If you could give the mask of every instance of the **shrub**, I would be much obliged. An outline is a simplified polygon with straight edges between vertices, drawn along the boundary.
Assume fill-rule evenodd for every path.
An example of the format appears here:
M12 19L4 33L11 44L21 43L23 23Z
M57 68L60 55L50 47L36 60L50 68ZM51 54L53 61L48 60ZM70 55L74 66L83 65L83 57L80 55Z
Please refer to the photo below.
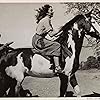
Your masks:
M99 65L100 65L97 59L93 56L90 56L88 57L86 63L85 61L83 66L81 66L82 71L83 70L87 70L93 68L98 68L99 69L100 68Z

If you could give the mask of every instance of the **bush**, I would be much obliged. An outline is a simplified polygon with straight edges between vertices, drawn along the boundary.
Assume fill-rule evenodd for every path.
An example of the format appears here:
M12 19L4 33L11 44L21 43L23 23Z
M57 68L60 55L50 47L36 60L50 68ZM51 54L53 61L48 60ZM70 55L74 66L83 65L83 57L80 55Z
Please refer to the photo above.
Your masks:
M82 71L83 70L87 70L92 68L96 68L100 69L99 65L100 67L100 65L98 60L93 56L90 56L88 57L86 63L85 61L83 66L81 66Z

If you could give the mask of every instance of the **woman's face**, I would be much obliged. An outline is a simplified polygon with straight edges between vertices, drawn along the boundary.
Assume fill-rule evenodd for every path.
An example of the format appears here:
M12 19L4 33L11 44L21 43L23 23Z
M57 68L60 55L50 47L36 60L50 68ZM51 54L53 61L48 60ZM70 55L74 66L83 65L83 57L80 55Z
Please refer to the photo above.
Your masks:
M53 17L54 12L52 7L51 6L48 10L48 15L51 17Z

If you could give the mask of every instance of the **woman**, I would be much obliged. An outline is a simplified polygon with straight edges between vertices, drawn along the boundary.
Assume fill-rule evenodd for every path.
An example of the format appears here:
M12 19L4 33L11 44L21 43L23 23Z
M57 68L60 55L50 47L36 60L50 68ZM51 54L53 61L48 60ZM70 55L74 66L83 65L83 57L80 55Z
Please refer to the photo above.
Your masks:
M59 63L59 58L61 54L60 52L61 48L60 44L58 42L52 41L46 38L47 34L48 35L51 37L55 36L56 34L57 36L57 32L55 32L53 28L51 23L51 19L53 16L54 11L53 10L52 6L48 5L44 5L43 7L38 9L37 11L36 9L37 13L36 17L37 21L37 25L38 24L36 29L36 33L33 37L32 42L33 47L37 50L38 53L42 55L47 56L53 57L55 66L55 71L59 73L63 72L62 71L62 70Z

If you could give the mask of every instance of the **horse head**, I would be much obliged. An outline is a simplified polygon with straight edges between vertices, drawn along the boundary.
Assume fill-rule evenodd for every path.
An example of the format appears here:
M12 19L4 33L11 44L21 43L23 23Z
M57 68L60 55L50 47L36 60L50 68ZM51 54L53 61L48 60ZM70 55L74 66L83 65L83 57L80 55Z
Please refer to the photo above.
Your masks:
M82 47L83 42L85 35L91 35L89 36L93 37L98 40L99 38L100 40L100 27L94 18L93 19L91 12L92 14L92 10L89 14L84 14L86 15L81 14L76 16L71 20L68 22L63 26L61 28L59 31L60 33L62 30L62 35L61 33L57 41L60 43L62 48L64 52L63 55L65 56L66 64L64 70L68 72L74 73L78 70L79 66L79 58ZM67 50L68 52L67 47L72 54L70 58L68 55L66 57L66 52Z
M87 35L89 35L97 39L98 41L100 38L100 27L99 23L100 17L100 11L96 9L92 9L90 12L84 15L86 17L84 18L88 20L87 21L90 23L91 29L90 31L92 32L88 32L87 30Z

